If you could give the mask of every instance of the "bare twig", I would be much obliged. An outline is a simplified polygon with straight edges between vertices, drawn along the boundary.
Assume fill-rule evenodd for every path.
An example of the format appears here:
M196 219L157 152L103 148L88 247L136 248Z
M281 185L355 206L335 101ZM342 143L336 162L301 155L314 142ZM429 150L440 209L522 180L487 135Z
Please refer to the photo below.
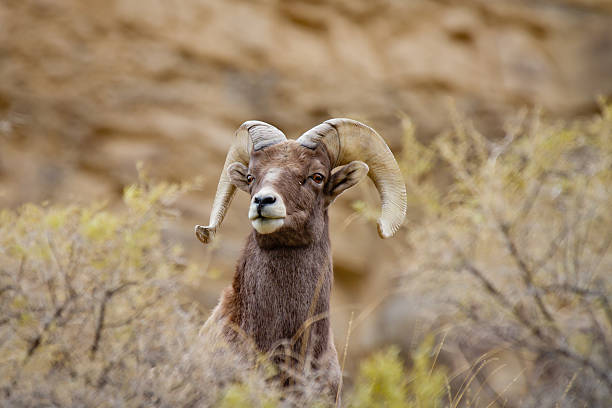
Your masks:
M570 350L561 346L556 348L552 348L540 349L540 351L545 353L552 352L575 362L579 364L583 367L592 370L595 375L601 379L608 389L612 391L612 374L607 370L599 367L591 360L581 356Z
M533 269L535 273L541 270L547 263L551 259L552 259L560 247L561 243L564 241L567 236L570 229L569 229L567 225L564 225L559 233L551 242L548 248L540 260L534 262L535 264Z
M612 326L612 308L605 294L602 294L599 298L599 300L601 304L604 309L609 325Z
M587 297L596 297L604 311L607 320L610 326L612 326L612 308L608 299L608 294L604 291L598 291L577 286L568 284L563 284L559 285L549 285L542 287L542 291L551 292L560 291L572 293L580 296Z
M105 325L106 309L108 301L116 294L128 287L137 284L137 282L129 281L131 282L126 282L112 289L106 290L103 295L102 299L100 303L98 318L96 324L94 335L94 340L90 349L90 358L93 359L98 349L102 334Z
M109 323L105 323L105 327L109 329L118 328L132 323L135 319L139 317L148 309L160 300L163 297L159 296L143 305L130 316L120 321Z
M524 201L516 219L523 219L528 216L529 213L533 207L538 198L548 174L547 172L541 172L537 177L535 181L535 185L528 194Z
M612 229L608 233L601 246L596 252L598 256L590 266L588 273L589 277L593 275L597 269L612 245Z
M550 341L549 337L545 335L541 328L530 320L520 307L515 307L510 301L476 266L471 263L456 244L451 239L450 242L455 247L455 251L461 259L464 267L468 272L478 279L485 289L487 293L505 309L515 316L515 318L535 336L539 339L544 342Z
M101 337L104 326L104 324L106 309L106 305L108 301L113 295L109 291L105 291L100 304L99 312L97 321L95 329L94 340L90 349L90 357L92 360L98 350Z
M522 273L521 275L524 283L531 294L532 294L539 309L548 322L552 324L556 331L559 331L554 318L547 308L539 292L538 288L535 287L533 280L533 273L522 258L515 244L510 235L509 226L504 223L497 223L505 240L506 246Z
M598 343L602 345L604 357L605 357L607 365L612 368L612 354L608 343L606 339L606 336L593 311L590 304L584 299L581 300L585 307L587 311L592 324L591 325L594 329L595 335Z
M56 246L50 235L47 235L47 242L59 271L64 281L64 284L70 296L75 296L76 293L71 283L71 278L62 264L58 255Z
M567 284L555 284L543 286L539 289L547 293L560 292L567 292L587 297L591 296L596 297L603 296L604 292L593 290L573 285Z
M43 329L30 341L23 364L26 364L30 357L32 356L42 343L42 339L51 326L52 323L58 320L70 304L76 297L68 297L60 306L56 308L51 318L47 320L43 326Z
M15 290L15 287L12 285L7 285L1 288L0 289L0 296L5 292L12 291L10 290Z

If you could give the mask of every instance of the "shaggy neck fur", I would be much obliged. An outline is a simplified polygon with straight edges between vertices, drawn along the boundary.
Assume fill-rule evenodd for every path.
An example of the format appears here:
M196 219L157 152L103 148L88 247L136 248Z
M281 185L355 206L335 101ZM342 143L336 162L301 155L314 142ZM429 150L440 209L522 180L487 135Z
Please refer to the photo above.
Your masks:
M325 350L329 337L330 324L328 316L330 295L333 276L329 240L327 211L324 211L323 227L317 237L304 245L290 246L275 243L273 237L260 235L253 231L247 240L246 247L238 264L233 283L233 287L235 295L230 314L230 321L241 328L255 343L261 351L268 352L282 345L291 344L294 352L301 353L306 352L316 358ZM304 324L310 319L319 319L310 325ZM303 339L307 339L307 348L303 347Z

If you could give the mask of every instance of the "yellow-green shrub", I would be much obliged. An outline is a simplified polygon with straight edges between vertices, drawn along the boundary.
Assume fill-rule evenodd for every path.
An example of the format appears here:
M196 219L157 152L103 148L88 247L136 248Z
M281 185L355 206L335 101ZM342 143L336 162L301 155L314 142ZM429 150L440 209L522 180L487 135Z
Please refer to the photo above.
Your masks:
M1 210L0 218L0 398L10 406L213 406L221 400L232 383L248 384L250 395L276 396L276 385L266 383L266 376L258 370L250 370L224 343L198 335L205 317L181 297L179 290L185 279L187 269L178 246L162 240L162 226L169 212L168 206L177 195L188 189L189 185L152 183L143 178L139 183L125 189L123 209L111 211L102 203L82 207L27 204L14 211Z
M355 408L375 407L398 408L410 407L419 408L434 408L442 406L442 399L445 390L446 378L442 369L433 367L431 356L433 337L428 337L415 352L411 370L406 370L399 354L399 349L393 346L375 353L360 364L359 372L351 400L351 406Z
M537 114L521 114L507 127L504 139L493 140L482 135L465 119L457 119L455 129L442 135L428 145L421 144L413 135L413 127L407 126L402 167L408 186L412 213L404 247L398 251L406 251L403 292L407 295L430 299L436 310L429 310L458 323L448 341L468 339L462 343L486 342L491 348L509 348L524 359L523 364L534 367L519 374L531 388L520 395L522 406L554 406L558 404L601 406L612 397L610 346L612 342L612 310L609 303L612 290L612 136L612 105L604 105L599 115L566 123L556 123L544 120ZM444 173L449 184L441 186L433 182L431 162L442 163L435 171ZM494 399L503 400L504 389L488 389L491 400L479 395L484 407ZM486 388L484 374L474 381Z
M162 225L171 212L169 206L177 195L189 189L189 185L153 183L143 178L140 182L124 189L124 208L111 210L103 204L59 206L26 204L16 210L0 210L0 400L8 406L223 406L252 406L266 408L278 407L282 398L284 405L327 406L328 395L313 385L315 373L306 373L297 386L282 391L273 378L276 373L262 356L252 356L259 364L237 355L216 331L199 335L206 316L181 296L181 285L198 276L193 265L185 265L181 248L163 238Z

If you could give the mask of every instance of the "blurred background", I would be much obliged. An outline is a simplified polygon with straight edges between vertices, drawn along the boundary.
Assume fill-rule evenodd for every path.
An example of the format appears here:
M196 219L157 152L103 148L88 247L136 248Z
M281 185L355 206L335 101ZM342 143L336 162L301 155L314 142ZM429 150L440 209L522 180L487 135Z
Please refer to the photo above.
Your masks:
M215 305L222 288L230 282L235 261L249 230L246 194L238 192L214 247L204 247L193 235L193 225L207 222L218 178L236 127L251 118L272 123L292 138L331 117L352 117L377 129L400 160L412 160L406 139L425 151L466 117L468 129L494 145L508 139L508 124L539 114L549 123L570 123L601 114L601 98L612 96L612 2L604 0L459 0L323 0L229 1L181 0L80 1L76 0L1 0L0 5L0 207L14 209L27 202L64 204L106 202L109 208L119 207L124 188L138 180L137 163L141 161L152 179L177 182L201 179L200 188L179 197L175 205L181 213L164 227L164 241L181 244L186 259L201 266L201 280L186 285L183 292L206 313ZM360 357L388 344L398 344L406 360L427 333L434 333L438 345L455 315L436 308L452 297L434 287L464 291L462 284L427 274L416 291L410 279L411 264L423 236L413 234L428 213L415 198L418 187L427 184L441 197L454 189L457 170L450 159L433 158L419 174L408 172L410 204L406 225L394 239L381 241L367 213L377 211L378 199L370 181L363 182L336 202L330 216L336 278L331 317L339 349L344 342L352 312L357 318L350 344L347 370L354 370ZM537 356L505 356L508 369L489 386L487 403L512 383L505 406L520 406L530 394L527 361L537 361ZM494 339L477 340L473 334L485 332L471 325L461 353L449 342L439 360L450 368L470 364L493 347ZM521 267L501 268L499 259L489 259L483 270L497 276ZM610 366L594 357L601 373L593 372L603 390ZM604 348L610 347L610 321L599 323ZM603 270L604 300L609 299L610 270ZM612 143L607 127L599 134L604 148ZM604 183L600 192L609 203L610 184ZM557 385L564 390L573 372ZM579 370L589 371L589 364L577 364ZM397 287L414 289L397 294ZM611 259L602 255L604 269Z

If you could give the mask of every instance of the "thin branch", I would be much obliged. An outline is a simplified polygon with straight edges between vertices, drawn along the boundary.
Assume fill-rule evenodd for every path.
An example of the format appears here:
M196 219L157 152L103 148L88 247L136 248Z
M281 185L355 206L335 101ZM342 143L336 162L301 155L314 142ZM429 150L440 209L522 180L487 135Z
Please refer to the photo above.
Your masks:
M505 240L506 246L517 264L522 273L522 278L529 292L532 293L538 307L541 312L549 323L553 324L553 327L558 331L555 320L552 315L548 310L538 290L534 285L533 280L533 274L521 256L514 242L511 237L508 225L504 223L498 223L503 236Z
M589 359L583 357L577 354L572 351L562 347L555 348L540 349L540 352L546 353L553 352L568 359L576 362L582 366L590 369L594 372L596 376L600 378L607 388L612 391L612 376L609 372L609 370L603 369L599 367L593 362Z
M1 288L0 289L0 296L5 292L12 290L15 290L15 287L12 285L7 285Z
M531 332L535 336L543 342L548 342L549 340L540 327L534 324L519 307L515 307L499 289L477 268L468 260L459 248L455 245L455 249L461 258L464 266L466 270L479 280L489 294L504 308L513 314L517 320Z
M610 303L605 295L600 295L599 300L601 304L604 309L609 325L612 326L612 308L610 304Z
M568 292L574 294L579 295L583 297L595 297L599 302L604 310L608 323L612 326L612 308L608 299L608 294L604 291L597 291L573 285L567 284L562 284L560 285L548 285L540 288L548 293L558 291Z
M579 282L579 277L581 269L580 255L581 255L584 242L581 238L580 229L578 226L583 224L581 224L585 217L584 202L583 190L581 195L577 193L575 203L576 201L575 220L574 234L573 244L571 249L572 263L573 270L576 277L576 282Z
M64 281L64 285L66 286L68 293L72 296L76 294L76 293L71 284L70 279L66 271L61 262L57 252L57 249L50 235L47 235L47 242L59 271Z
M110 361L109 364L105 365L100 374L96 382L96 385L98 389L102 389L108 382L108 376L109 372L113 369L116 364L115 361Z
M606 336L593 311L589 304L582 298L582 303L584 304L585 308L588 312L588 314L595 332L596 338L598 342L602 345L603 349L603 353L605 357L607 365L612 368L612 354L608 343L606 340Z
M151 301L143 305L130 316L120 321L105 324L105 327L110 329L115 328L121 327L132 323L134 319L138 318L146 310L152 306L160 300L163 296L159 296Z
M69 305L76 297L69 297L58 307L57 307L51 318L44 324L43 328L34 339L31 340L27 351L26 356L23 362L24 365L29 359L32 356L42 343L42 340L44 336L49 329L52 323L59 319L64 311L66 310Z
M603 296L604 292L589 289L565 283L566 284L555 284L543 286L539 289L547 293L562 292L567 292L587 297L591 296L596 297Z
M523 308L519 307L519 305L512 305L505 296L503 296L499 290L495 288L489 280L479 271L470 266L468 270L482 281L488 291L507 309L514 315L517 320L542 342L547 342L551 339L543 332L541 328L532 322L525 313ZM477 272L480 275L476 275Z
M565 224L561 229L559 233L551 242L549 246L544 255L539 261L535 261L535 265L533 269L536 273L543 267L547 264L550 259L552 259L560 247L561 243L565 240L569 231L569 227Z
M518 213L517 219L523 219L528 216L529 213L533 207L538 198L548 174L547 172L543 172L537 176L535 181L536 185L531 189L523 203L523 205L521 209Z
M106 310L107 304L113 296L129 286L135 285L138 283L131 281L122 284L117 287L105 291L100 304L98 318L96 324L94 335L94 340L90 349L90 358L93 359L99 347L101 339L102 333L105 327Z
M108 301L112 296L112 294L109 290L105 291L100 304L98 317L95 329L94 336L94 340L90 349L90 358L93 359L98 349L101 338L102 332L104 328L105 315L106 311L106 305Z
M111 294L109 296L113 296L118 293L131 286L135 286L140 282L134 281L127 281L112 289L106 291Z
M589 276L592 276L595 272L604 258L607 253L612 245L612 230L610 230L607 235L602 246L595 252L599 255L597 258L590 266L588 273Z

